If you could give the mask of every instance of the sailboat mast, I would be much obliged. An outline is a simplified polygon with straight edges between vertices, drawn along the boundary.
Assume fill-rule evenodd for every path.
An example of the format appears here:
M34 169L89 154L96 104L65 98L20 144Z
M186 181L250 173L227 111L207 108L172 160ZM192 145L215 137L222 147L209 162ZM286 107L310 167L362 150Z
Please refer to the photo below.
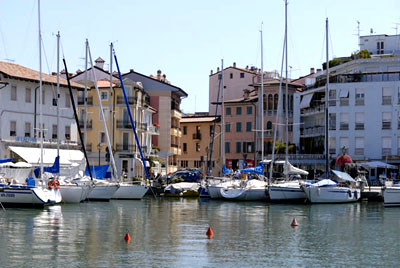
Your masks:
M88 112L87 108L87 97L88 91L87 93L88 81L88 65L87 67L88 59L88 41L86 38L85 47L85 84L83 100L84 102L84 115L83 119L84 129L84 140L82 141L84 145L85 149L86 148L87 138L87 116Z
M329 147L328 124L329 124L328 119L328 106L329 86L329 54L328 45L329 41L328 32L328 18L326 18L326 78L325 99L325 165L326 175L328 179L329 169Z
M261 32L260 30L261 38L261 88L259 93L259 97L260 117L261 123L260 121L261 131L261 161L265 160L264 159L264 105L263 107L264 101L264 80L263 61L263 37L262 24L261 27Z
M58 31L57 38L57 96L56 100L57 106L57 156L59 156L60 144L60 140L59 142L60 134L59 136L60 130L59 122L60 110L59 106L60 90L60 83L59 79L60 75L59 68L59 56L60 38L60 34Z
M114 144L113 137L113 115L114 117L113 108L113 92L112 83L113 77L112 73L113 71L112 67L113 63L113 44L111 41L110 46L110 65L109 69L110 75L110 95L109 93L110 99L110 117L109 128L111 144L111 151L109 151L110 156L112 153L112 149Z
M41 39L42 39L41 35L41 31L40 10L40 0L38 0L38 31L39 51L39 109L40 113L39 120L39 124L40 144L41 153L40 168L40 175L42 178L43 170L43 135L44 131L43 124L43 112L42 108L43 104L43 98L42 77L42 61L41 56L42 58L41 51Z
M288 129L289 125L289 116L288 109L289 105L288 104L289 100L288 95L288 56L288 43L286 40L285 45L285 75L286 79L285 88L285 115L285 131L286 137L285 160L286 166L288 163L288 155L289 137L289 133ZM287 40L288 33L287 20L287 4L288 6L287 0L285 2L285 39Z
M222 102L221 100L222 106L221 105L222 114L221 112L222 117L221 122L221 152L222 166L225 166L225 137L224 139L225 131L225 123L224 116L225 112L224 105L224 89L223 70L223 59L221 59L221 84L221 89L222 97L221 95Z

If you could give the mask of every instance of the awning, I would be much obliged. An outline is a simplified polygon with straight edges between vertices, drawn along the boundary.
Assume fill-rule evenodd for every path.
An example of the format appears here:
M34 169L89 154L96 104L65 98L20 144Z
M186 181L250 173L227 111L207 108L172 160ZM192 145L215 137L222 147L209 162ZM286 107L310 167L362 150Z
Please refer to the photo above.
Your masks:
M312 101L313 94L314 93L306 95L303 96L300 104L300 108L308 108L310 105L311 99Z
M393 165L389 164L379 161L371 161L373 162L362 163L359 165L365 168L385 168L394 169L398 169L398 167Z
M339 98L348 98L349 96L349 91L344 89L342 89L341 91L340 89Z
M348 174L347 173L335 170L331 170L333 174L334 174L336 179L342 181L346 181L355 182L355 180Z
M41 148L21 147L13 146L9 146L10 150L17 154L27 162L33 165L38 165L42 162L40 160L41 154ZM84 155L81 151L77 150L70 150L60 149L60 165L71 165L72 163L76 163L80 162L84 160ZM51 149L45 148L47 149L43 149L43 164L48 165L52 165L57 155L57 149Z

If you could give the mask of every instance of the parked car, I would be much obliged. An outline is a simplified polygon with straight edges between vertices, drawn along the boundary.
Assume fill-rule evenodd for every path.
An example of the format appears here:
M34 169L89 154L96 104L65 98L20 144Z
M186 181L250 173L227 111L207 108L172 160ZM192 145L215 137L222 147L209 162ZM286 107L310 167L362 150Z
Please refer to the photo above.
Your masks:
M182 178L184 181L185 182L199 182L202 178L202 172L199 170L179 170L167 176L166 177L167 184L171 183L171 180L176 177Z

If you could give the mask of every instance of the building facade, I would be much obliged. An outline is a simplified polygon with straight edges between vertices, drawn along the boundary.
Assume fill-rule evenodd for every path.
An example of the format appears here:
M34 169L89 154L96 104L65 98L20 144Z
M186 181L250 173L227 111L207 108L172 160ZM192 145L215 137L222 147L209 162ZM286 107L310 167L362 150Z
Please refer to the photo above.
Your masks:
M212 176L220 176L222 168L221 157L221 147L220 143L221 139L221 132L220 117L210 116L207 114L196 114L186 115L181 119L180 126L182 130L182 135L180 147L182 148L182 153L179 157L179 168L182 169L194 168L201 169L205 176L207 173L207 167L209 167L211 177ZM216 130L213 134L214 126L216 126ZM211 159L211 166L210 163L210 157Z

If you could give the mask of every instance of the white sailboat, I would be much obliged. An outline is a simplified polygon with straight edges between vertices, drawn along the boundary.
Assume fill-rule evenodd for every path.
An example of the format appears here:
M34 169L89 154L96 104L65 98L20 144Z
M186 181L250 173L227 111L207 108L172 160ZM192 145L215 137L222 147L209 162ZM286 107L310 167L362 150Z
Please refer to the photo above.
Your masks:
M325 171L326 169L324 179L317 183L303 186L304 190L308 200L312 203L341 203L354 202L359 200L361 196L361 190L357 187L356 182L349 174L335 170L329 171L329 155L328 150L329 146L328 142L329 138L328 133L328 107L329 85L329 73L328 34L328 17L326 20L326 77L325 100ZM331 180L333 179L339 182L337 183Z

